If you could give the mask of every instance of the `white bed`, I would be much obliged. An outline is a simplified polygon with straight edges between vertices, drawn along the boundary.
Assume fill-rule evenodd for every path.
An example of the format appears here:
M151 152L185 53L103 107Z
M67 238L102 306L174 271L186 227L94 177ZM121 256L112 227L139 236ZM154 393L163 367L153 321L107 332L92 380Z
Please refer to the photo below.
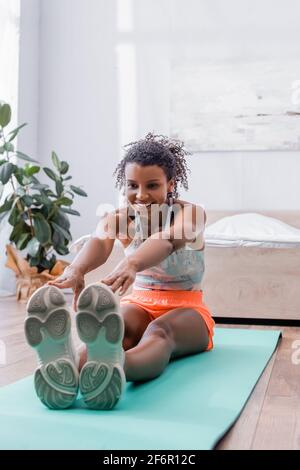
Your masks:
M206 236L206 272L203 285L205 301L212 311L214 316L223 317L253 318L285 320L300 320L300 212L289 211L277 212L265 212L258 214L250 214L212 211L208 213Z

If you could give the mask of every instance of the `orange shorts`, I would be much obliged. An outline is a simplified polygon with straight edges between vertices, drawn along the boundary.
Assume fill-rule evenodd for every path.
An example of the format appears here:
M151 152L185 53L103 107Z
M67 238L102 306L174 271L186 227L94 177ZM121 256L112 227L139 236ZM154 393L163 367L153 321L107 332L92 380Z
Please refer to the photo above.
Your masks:
M213 349L213 342L212 338L214 333L214 327L215 323L208 309L202 301L202 291L187 291L177 290L173 291L169 290L137 290L133 289L132 293L121 298L120 301L120 305L133 304L140 306L150 314L151 321L163 315L172 309L185 307L186 308L192 308L200 314L206 325L208 331L209 339L207 350Z

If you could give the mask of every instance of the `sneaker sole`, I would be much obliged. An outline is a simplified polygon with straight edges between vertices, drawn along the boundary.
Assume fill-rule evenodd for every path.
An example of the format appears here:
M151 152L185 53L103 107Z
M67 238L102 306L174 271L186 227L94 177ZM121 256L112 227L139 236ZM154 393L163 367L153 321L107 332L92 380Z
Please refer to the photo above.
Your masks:
M35 349L39 360L39 366L36 370L34 376L34 382L36 393L39 398L48 408L55 409L64 409L70 407L76 399L79 381L78 372L74 362L74 359L70 344L71 318L62 292L54 286L44 286L34 292L27 305L27 317L25 320L25 336L29 345Z
M124 333L124 324L123 319L119 311L119 305L115 296L109 287L104 284L99 283L90 285L83 290L78 300L78 313L76 317L76 322L78 334L80 338L87 346L87 361L81 371L79 381L79 387L84 401L88 407L93 409L110 410L117 404L121 397L124 390L126 381L124 371L122 365L124 359L123 354L122 342Z

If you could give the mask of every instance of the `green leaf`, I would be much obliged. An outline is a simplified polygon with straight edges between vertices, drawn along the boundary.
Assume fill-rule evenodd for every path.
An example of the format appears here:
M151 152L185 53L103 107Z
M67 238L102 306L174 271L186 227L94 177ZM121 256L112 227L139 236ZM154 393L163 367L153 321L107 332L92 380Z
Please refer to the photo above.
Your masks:
M4 146L0 146L0 154L4 154L5 151Z
M51 260L49 260L45 258L43 258L40 263L40 266L45 269L49 270L53 267L52 264Z
M14 145L8 142L6 143L5 143L3 147L4 149L4 151L9 152L14 152Z
M40 205L52 205L52 201L43 193L41 194L34 194L33 197L36 202Z
M40 210L42 214L49 223L50 220L49 213L50 213L52 205L44 205L44 206L40 208Z
M41 244L41 245L45 245L51 241L51 230L50 226L47 221L41 213L37 213L33 215L34 223L35 235Z
M37 183L39 184L33 184L31 187L32 189L37 190L42 190L46 189L45 190L49 188L49 185L45 184Z
M34 257L38 254L40 247L40 243L36 237L35 237L31 239L27 246L27 250L30 256Z
M52 191L49 189L48 189L44 192L46 193L48 197L55 197L56 199L56 196L53 191Z
M31 257L29 254L29 263L31 267L35 267L39 266L40 262L40 258L39 256L37 257Z
M17 169L14 174L14 175L21 187L25 185L24 184L23 178L25 175L24 176L24 172L23 168L17 168Z
M38 166L27 166L24 168L24 172L27 177L28 177L32 176L40 171L40 167Z
M54 171L49 168L45 167L43 169L45 173L46 173L49 178L55 181L57 181L58 177L54 172Z
M56 153L53 150L51 158L54 165L57 170L60 171L61 164L59 159Z
M67 247L59 245L55 249L57 253L64 256L64 255L68 255L69 253L69 251Z
M68 176L62 179L65 181L69 181L68 180L72 179L72 176L68 175L70 176Z
M61 232L62 231L55 231L53 234L53 239L52 237L53 245L53 246L57 253L58 253L61 255L66 255L70 252L69 251L66 245L68 242L64 237Z
M35 215L40 213L42 211L38 208L32 208L31 210L32 214L36 214Z
M10 134L7 135L11 135L10 139L9 140L10 143L17 135L20 129L21 129L27 125L27 123L25 123L21 125L15 129L8 133Z
M54 231L52 236L52 240L53 246L55 250L60 246L64 246L64 240L65 240L61 232L59 231Z
M20 222L21 216L21 215L17 206L16 204L11 211L8 221L10 225L14 226L13 227L18 223Z
M58 206L56 206L54 202L53 202L50 208L47 218L47 220L54 220L57 214L59 209Z
M15 165L9 162L7 162L0 166L0 181L4 184L6 184L9 180L15 169Z
M56 204L62 206L62 205L65 206L71 206L73 204L73 200L66 197L63 197L59 198L56 202Z
M6 199L3 205L1 206L0 207L0 214L1 214L8 211L12 208L14 201L14 199L12 198L10 199Z
M39 163L36 160L30 157L22 152L18 151L16 151L16 153L17 157L25 161L36 163Z
M0 126L5 127L8 125L11 119L11 108L9 104L6 103L2 105L0 103Z
M61 210L66 213L69 214L73 215L80 216L80 213L78 211L71 209L67 208L63 208L62 206Z
M27 246L29 239L30 241L31 235L30 233L23 233L20 237L16 244L16 247L20 250L22 250Z
M72 185L70 185L71 190L75 193L82 196L86 197L88 196L87 193L80 188Z
M53 216L53 221L60 226L68 230L69 230L70 226L70 222L68 218L65 214L64 211L65 213L64 209L58 209L56 214L54 218Z
M66 161L62 161L60 167L60 172L62 175L67 173L69 169L69 165Z
M61 181L59 180L57 180L56 183L56 191L59 198L63 193L64 191L64 187Z
M25 205L25 206L30 207L32 206L30 205L32 205L34 201L33 197L32 197L28 195L25 195L21 197L21 201L23 201Z
M72 237L69 231L64 229L64 228L60 226L54 222L50 222L51 226L53 227L54 231L59 232L66 240L71 241L72 239Z
M30 229L28 225L23 221L22 221L15 225L15 226L10 236L10 241L17 243L21 236L25 233L29 233L30 231Z

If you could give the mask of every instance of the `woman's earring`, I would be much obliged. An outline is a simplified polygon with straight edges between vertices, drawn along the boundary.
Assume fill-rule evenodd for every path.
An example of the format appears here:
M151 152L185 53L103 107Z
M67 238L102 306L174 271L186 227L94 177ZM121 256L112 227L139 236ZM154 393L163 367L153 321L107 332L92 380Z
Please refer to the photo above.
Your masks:
M173 205L173 192L168 192L167 195L168 204L169 206Z

